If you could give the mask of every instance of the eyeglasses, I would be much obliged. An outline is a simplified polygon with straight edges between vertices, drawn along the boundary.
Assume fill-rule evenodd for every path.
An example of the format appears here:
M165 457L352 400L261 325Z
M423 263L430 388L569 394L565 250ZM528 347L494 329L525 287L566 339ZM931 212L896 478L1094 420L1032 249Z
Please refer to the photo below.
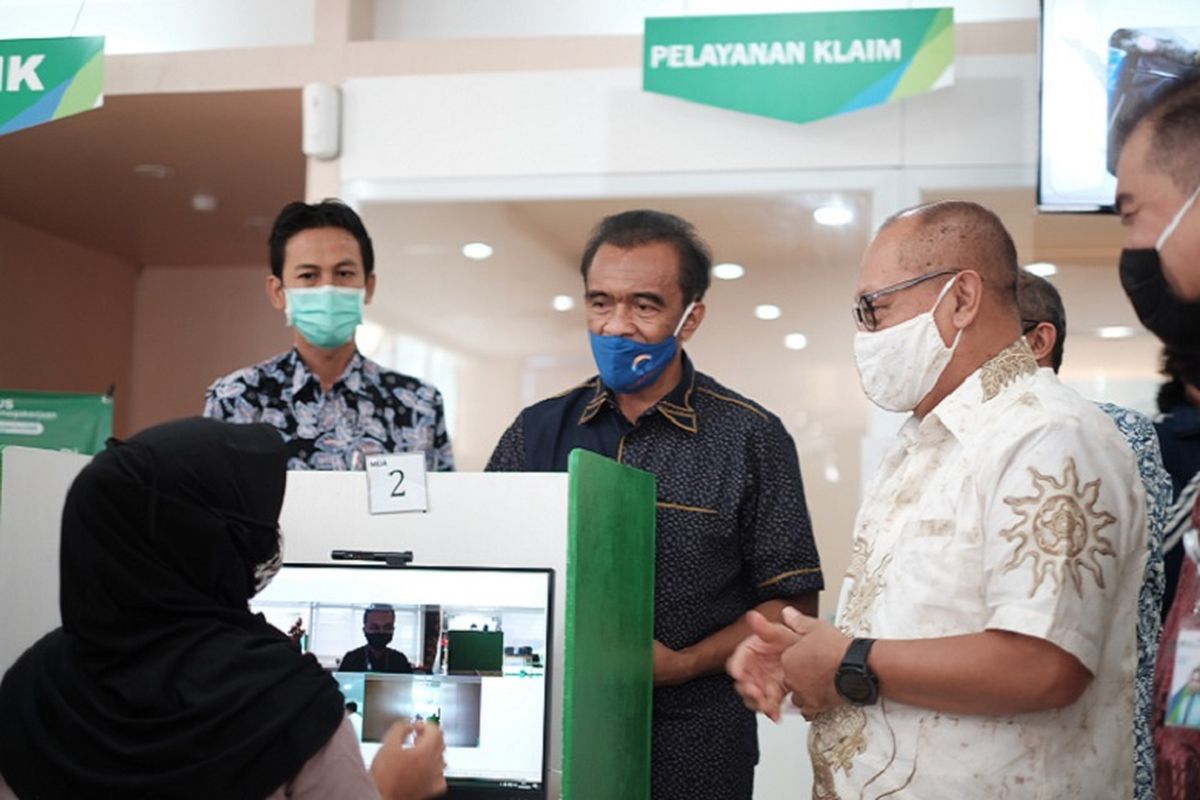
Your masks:
M902 291L938 277L955 274L962 270L956 269L947 269L925 274L859 296L852 311L852 316L859 327L869 332L877 331L878 324L874 302L882 297Z
M1041 320L1022 319L1022 335L1027 335L1034 330L1037 326L1041 324Z

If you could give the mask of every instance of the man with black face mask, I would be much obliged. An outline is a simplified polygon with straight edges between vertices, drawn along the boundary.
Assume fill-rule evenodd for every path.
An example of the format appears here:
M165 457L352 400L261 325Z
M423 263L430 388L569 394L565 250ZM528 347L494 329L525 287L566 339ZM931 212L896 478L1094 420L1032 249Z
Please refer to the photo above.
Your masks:
M368 644L346 653L339 664L338 671L354 672L413 673L413 667L404 654L387 646L392 640L395 628L395 612L391 605L375 603L365 610L363 617L363 632Z
M1119 265L1122 284L1142 323L1170 346L1183 347L1200 341L1200 254L1200 210L1196 203L1200 190L1200 79L1184 80L1163 95L1135 125L1122 148L1117 171L1116 208L1127 231Z
M1121 282L1141 321L1170 348L1190 351L1200 342L1200 194L1200 78L1181 82L1162 95L1137 123L1124 144L1118 164L1116 206L1127 232L1120 265ZM1165 622L1155 681L1156 796L1168 800L1192 799L1200 782L1200 731L1163 723L1174 676L1174 655L1181 631L1188 627L1200 595L1200 580L1193 559L1184 556L1177 583L1167 586L1176 599ZM1199 474L1181 488L1170 512L1166 536L1168 544L1195 524L1200 483ZM1200 384L1200 370L1178 376L1187 383Z

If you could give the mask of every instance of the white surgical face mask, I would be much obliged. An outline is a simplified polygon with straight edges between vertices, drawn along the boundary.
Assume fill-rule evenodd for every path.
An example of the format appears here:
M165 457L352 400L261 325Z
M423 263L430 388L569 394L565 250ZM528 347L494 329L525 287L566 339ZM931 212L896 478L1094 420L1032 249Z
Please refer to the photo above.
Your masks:
M895 326L874 332L857 331L854 344L856 362L863 391L872 402L887 411L910 412L928 395L949 362L961 338L961 329L949 347L944 344L933 314L958 277L954 276L944 286L930 310Z

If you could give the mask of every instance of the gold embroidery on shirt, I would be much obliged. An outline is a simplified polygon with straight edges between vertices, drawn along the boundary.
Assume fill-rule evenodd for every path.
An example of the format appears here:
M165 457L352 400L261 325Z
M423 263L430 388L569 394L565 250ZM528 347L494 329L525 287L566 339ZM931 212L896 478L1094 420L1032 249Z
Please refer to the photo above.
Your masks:
M833 773L839 771L850 773L855 757L866 750L867 744L866 728L868 719L861 707L848 704L843 704L816 717L811 724L808 745L813 768L814 781L812 794L813 800L839 800Z
M884 573L891 560L891 555L886 556L872 569L868 570L867 565L871 557L872 547L867 541L856 537L847 574L852 584L847 594L845 607L838 626L842 633L852 636L866 636L871 634L869 614L884 587Z
M1098 561L1101 556L1117 557L1112 540L1101 535L1100 531L1116 522L1115 515L1097 509L1101 484L1100 478L1080 486L1075 459L1068 458L1061 481L1029 467L1037 494L1027 497L1006 497L1004 501L1020 518L1016 524L1000 533L1004 540L1016 543L1016 550L1003 568L1004 573L1011 571L1027 560L1032 562L1034 582L1028 596L1034 596L1048 575L1053 581L1055 594L1063 592L1069 578L1079 596L1083 597L1083 570L1090 572L1100 589L1105 588L1103 569Z
M987 402L995 397L1007 386L1022 376L1035 374L1038 368L1036 360L1024 336L1018 338L1015 342L986 363L981 367L981 382L983 393L983 402Z

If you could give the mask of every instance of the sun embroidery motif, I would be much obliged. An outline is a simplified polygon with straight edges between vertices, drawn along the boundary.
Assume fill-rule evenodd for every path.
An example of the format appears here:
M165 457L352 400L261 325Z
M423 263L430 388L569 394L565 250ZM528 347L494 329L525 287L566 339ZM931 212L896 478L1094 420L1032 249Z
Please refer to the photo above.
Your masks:
M1029 467L1037 494L1029 497L1005 497L1004 502L1021 518L1015 525L1001 532L1003 539L1017 543L1015 552L1003 568L1004 572L1012 571L1027 560L1033 562L1034 584L1028 596L1034 596L1048 575L1053 581L1056 594L1063 591L1069 577L1080 598L1083 593L1083 571L1091 573L1100 589L1105 588L1103 570L1099 562L1101 556L1117 557L1111 540L1101 535L1100 531L1116 522L1116 516L1097 509L1101 482L1100 478L1080 486L1075 460L1068 458L1062 481Z

